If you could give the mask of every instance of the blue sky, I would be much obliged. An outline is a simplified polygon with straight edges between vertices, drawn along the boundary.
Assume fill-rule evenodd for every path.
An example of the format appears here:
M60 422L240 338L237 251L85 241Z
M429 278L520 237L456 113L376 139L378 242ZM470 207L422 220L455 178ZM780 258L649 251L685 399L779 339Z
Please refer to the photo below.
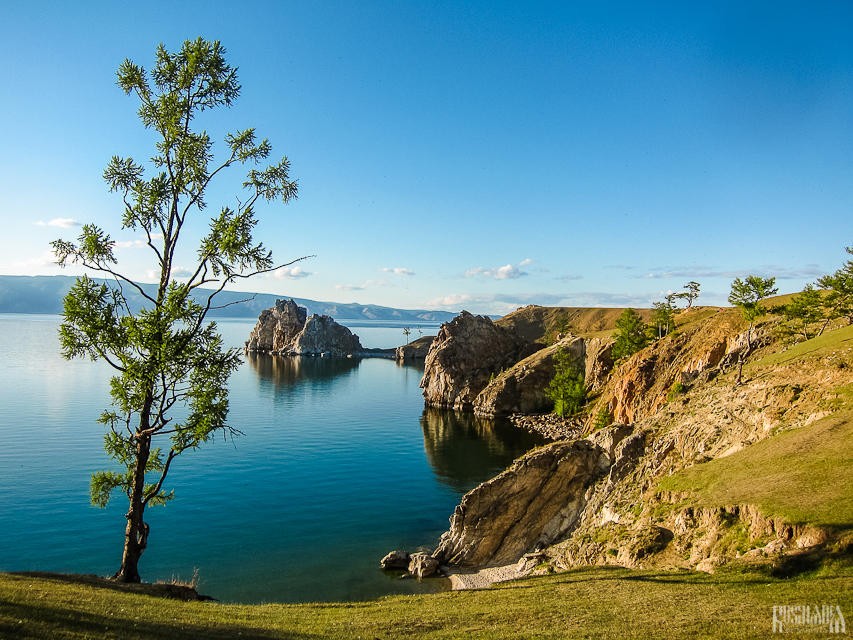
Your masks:
M503 314L525 304L645 307L694 279L703 285L699 303L725 305L731 280L749 274L776 277L781 292L793 292L842 264L853 241L853 6L848 2L563 2L255 2L75 3L7 3L0 26L0 131L3 143L0 159L0 275L60 274L48 255L50 240L76 238L79 223L94 222L120 241L119 266L143 281L154 264L137 237L120 229L121 202L100 177L111 156L150 157L155 139L136 119L137 103L115 86L115 72L125 57L150 69L158 42L175 51L186 38L219 39L239 72L243 94L233 107L197 120L217 141L229 131L252 126L273 144L273 157L288 156L300 189L298 201L260 206L257 233L280 263L313 253L297 267L241 284L240 289L330 301ZM210 191L210 213L235 202L243 175L235 168ZM179 266L191 267L195 245L188 243ZM206 212L194 230L203 233Z

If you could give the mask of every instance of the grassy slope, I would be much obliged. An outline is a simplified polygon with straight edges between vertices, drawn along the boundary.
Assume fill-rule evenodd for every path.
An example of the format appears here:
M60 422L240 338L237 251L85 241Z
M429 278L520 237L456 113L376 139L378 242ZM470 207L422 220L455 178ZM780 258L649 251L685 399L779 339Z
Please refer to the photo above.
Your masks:
M693 505L711 507L749 503L758 506L766 516L781 516L791 522L830 525L840 529L853 529L853 452L848 445L853 439L853 388L843 387L838 389L836 399L823 410L831 414L806 426L783 432L753 445L733 455L692 467L663 480L660 485L662 489L691 492ZM801 362L805 359L835 359L838 366L849 366L853 356L853 326L836 330L751 364L744 369L747 376L754 372L760 376L762 369Z
M761 638L770 635L773 605L838 604L844 612L853 611L853 580L847 567L836 565L819 573L783 581L759 570L719 571L714 576L690 572L632 571L611 567L592 567L502 585L489 590L389 598L363 603L241 606L202 602L181 602L76 583L73 576L52 578L0 573L0 636L4 638L126 638L130 639L231 638L527 638Z

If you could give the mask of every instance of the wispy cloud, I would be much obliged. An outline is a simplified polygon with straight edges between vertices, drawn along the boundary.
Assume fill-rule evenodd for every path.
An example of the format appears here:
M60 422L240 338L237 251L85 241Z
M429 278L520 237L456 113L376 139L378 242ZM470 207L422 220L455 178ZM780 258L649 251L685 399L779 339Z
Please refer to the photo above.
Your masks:
M142 248L147 246L147 242L140 240L134 240L130 241L115 241L115 248Z
M298 266L290 268L283 267L276 270L273 273L276 278L292 280L304 278L312 275L314 273L303 270L301 267Z
M345 291L359 291L364 290L371 286L375 284L384 284L384 281L379 281L378 283L372 280L366 280L363 284L359 285L351 284L346 284L336 285L334 289Z
M51 250L47 250L40 255L36 257L15 261L8 267L3 267L2 270L17 273L48 268L59 268L56 262L56 256Z
M730 279L752 275L766 278L773 277L780 279L806 279L819 277L827 273L816 264L809 264L800 269L791 269L774 265L764 265L758 268L735 270L723 270L713 267L700 266L682 267L658 267L651 269L649 273L642 275L632 276L633 278L658 279L678 278L682 279L699 278L721 278Z
M382 268L378 271L383 272L393 273L399 275L414 276L415 274L414 272L406 268Z
M194 272L192 270L185 268L176 268L171 271L171 276L175 278L181 278L188 277L192 276Z
M509 264L505 266L496 268L485 268L479 267L465 271L465 278L480 277L487 279L494 279L503 280L520 278L529 275L519 268L530 264L534 261L530 259L525 259L517 265L513 265Z
M559 280L572 281L584 279L582 275L568 274L556 277L555 279Z
M655 301L660 301L661 297L660 293L614 293L594 292L557 293L455 293L433 299L424 303L425 308L452 311L459 311L465 309L474 313L483 313L504 315L524 306L532 305L573 307L588 308L625 308L629 307L650 308Z
M38 221L32 224L40 226L50 226L68 228L82 226L82 223L74 219L68 218L56 218L46 223L42 221Z

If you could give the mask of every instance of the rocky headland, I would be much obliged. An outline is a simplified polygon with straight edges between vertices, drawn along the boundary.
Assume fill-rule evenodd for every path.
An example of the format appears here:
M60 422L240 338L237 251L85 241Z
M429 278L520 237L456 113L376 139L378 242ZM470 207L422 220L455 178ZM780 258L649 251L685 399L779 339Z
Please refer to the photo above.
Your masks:
M519 458L506 472L468 492L450 519L450 528L430 556L435 562L419 561L417 575L434 565L453 575L456 587L485 586L494 580L585 565L615 565L638 568L694 569L711 572L726 563L853 547L830 513L821 515L827 492L849 501L848 493L824 459L839 453L828 444L853 435L853 409L848 409L847 394L853 383L853 327L843 327L791 348L778 337L779 317L768 316L755 326L742 382L736 385L735 364L746 348L747 325L737 309L695 308L678 316L678 330L615 366L610 356L613 341L605 324L619 316L611 310L572 310L579 335L561 334L554 345L543 345L550 326L541 318L556 318L560 310L525 308L495 322L465 313L443 326L427 354L422 385L426 405L473 411L484 418L508 414L517 426L541 432L556 442ZM583 413L570 419L552 417L544 387L554 374L553 355L559 349L568 352L585 373L589 401ZM802 451L803 466L815 459L816 480L798 475L793 452ZM822 497L812 505L796 506L798 491L809 492L818 483Z

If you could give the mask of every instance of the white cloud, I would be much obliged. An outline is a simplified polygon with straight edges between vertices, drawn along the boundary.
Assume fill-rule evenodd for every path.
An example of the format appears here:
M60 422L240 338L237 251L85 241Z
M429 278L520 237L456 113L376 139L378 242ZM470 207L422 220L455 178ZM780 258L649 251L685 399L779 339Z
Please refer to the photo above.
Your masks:
M38 221L33 224L41 226L51 226L67 228L82 226L82 223L74 219L68 218L56 218L46 223L42 221Z
M188 277L192 276L194 272L192 270L184 268L174 268L171 273L171 277L175 278L179 278Z
M364 290L371 281L367 281L364 285L354 285L350 284L342 285L337 285L334 287L338 290L350 291L359 290Z
M752 275L766 278L773 277L780 279L807 279L820 277L826 273L816 264L809 264L800 269L790 269L773 265L767 265L754 269L728 270L719 270L715 268L702 266L680 267L655 267L648 274L640 276L633 276L634 278L657 279L680 278L684 279L697 278L721 278L730 279Z
M283 267L278 269L273 272L275 277L277 278L290 280L304 278L314 274L306 271L304 271L301 267L298 266L290 268Z
M9 271L16 273L23 271L25 272L37 269L52 268L60 268L56 263L56 255L50 250L46 250L39 256L23 260L13 262Z
M559 276L555 279L561 280L565 280L568 281L584 279L582 275L568 274L567 275Z
M414 276L415 274L414 272L408 269L404 268L382 268L378 271L385 272L394 273L398 275Z
M131 241L115 241L115 248L140 248L148 246L146 241L140 240L135 240Z
M467 278L478 276L489 279L496 279L500 280L515 279L529 275L521 270L517 267L529 265L533 260L527 259L515 266L509 264L505 266L497 268L484 268L480 267L466 271L464 276Z

